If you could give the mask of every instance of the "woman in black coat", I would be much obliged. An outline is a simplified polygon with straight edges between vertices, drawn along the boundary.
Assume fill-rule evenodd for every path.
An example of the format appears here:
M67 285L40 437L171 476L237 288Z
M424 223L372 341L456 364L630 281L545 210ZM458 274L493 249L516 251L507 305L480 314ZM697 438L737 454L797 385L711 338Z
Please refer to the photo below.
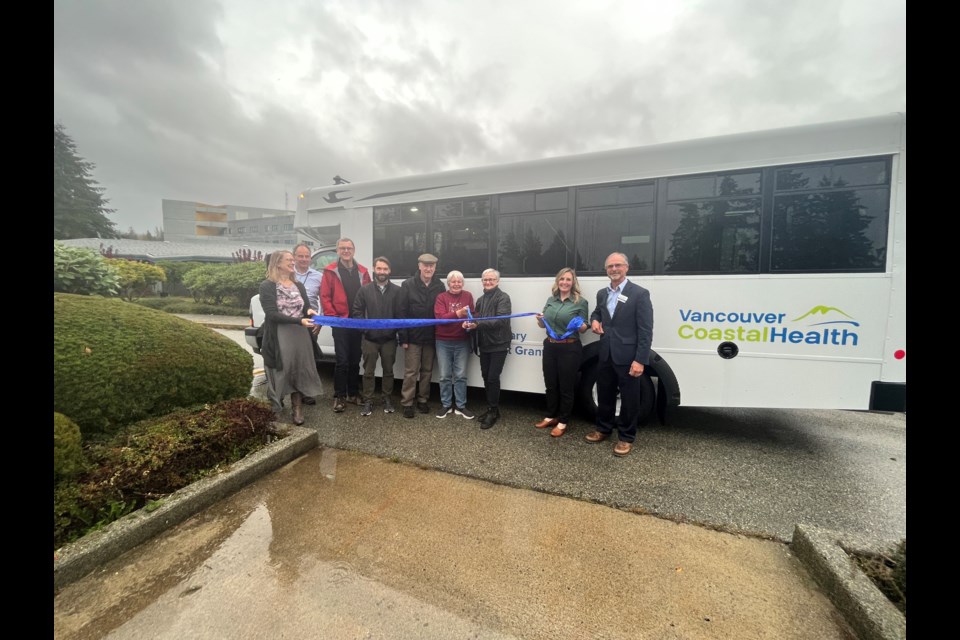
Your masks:
M316 369L314 354L314 341L309 329L315 325L309 317L317 314L316 310L309 308L308 296L304 287L294 276L295 263L293 254L288 251L276 251L270 255L267 271L267 277L260 285L260 302L265 315L261 353L268 385L267 394L274 412L279 416L282 410L284 397L289 394L291 398L292 415L294 424L303 425L302 398L322 395L322 384Z

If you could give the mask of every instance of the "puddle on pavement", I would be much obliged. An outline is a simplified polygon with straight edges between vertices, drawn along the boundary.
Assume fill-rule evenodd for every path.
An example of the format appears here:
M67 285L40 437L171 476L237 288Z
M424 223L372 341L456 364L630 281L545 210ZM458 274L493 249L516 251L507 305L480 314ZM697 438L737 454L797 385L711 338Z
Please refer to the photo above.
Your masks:
M55 638L485 638L684 637L688 638L753 637L844 638L832 615L833 610L781 544L713 532L536 492L513 489L333 449L316 449L61 591L54 599Z

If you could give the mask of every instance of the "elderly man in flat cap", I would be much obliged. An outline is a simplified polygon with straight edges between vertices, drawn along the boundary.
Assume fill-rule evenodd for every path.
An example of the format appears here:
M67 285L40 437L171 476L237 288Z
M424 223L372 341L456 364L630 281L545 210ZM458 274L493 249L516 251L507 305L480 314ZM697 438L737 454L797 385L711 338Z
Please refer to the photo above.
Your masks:
M399 342L404 351L404 377L401 393L401 403L404 418L414 418L416 410L425 415L431 410L428 404L432 374L436 352L434 326L404 328L399 331ZM437 296L445 291L445 286L439 279L434 277L438 260L436 256L426 253L419 256L418 261L419 273L402 282L398 305L400 318L434 319L434 307Z

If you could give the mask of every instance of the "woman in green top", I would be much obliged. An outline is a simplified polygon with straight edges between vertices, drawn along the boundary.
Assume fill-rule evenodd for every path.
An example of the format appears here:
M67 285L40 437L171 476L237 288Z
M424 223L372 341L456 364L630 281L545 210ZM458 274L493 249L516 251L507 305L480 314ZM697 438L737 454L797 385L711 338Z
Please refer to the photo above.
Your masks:
M542 313L536 315L538 325L542 328L550 327L555 337L547 336L544 341L542 364L546 391L547 416L535 425L538 429L553 426L551 437L563 436L568 425L574 402L576 376L580 365L582 349L580 334L588 330L588 301L582 297L575 271L571 268L563 268L557 274L552 290L552 296L548 298ZM583 323L568 334L568 326L575 317L580 317Z

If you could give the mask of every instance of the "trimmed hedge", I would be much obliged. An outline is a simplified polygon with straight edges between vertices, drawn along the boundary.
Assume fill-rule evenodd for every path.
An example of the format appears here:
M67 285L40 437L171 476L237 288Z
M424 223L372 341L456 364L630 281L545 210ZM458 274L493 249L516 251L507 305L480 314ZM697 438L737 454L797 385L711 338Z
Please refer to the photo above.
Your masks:
M231 340L207 328L171 315L119 300L54 293L54 410L67 415L78 424L85 437L98 432L109 432L142 419L165 414L180 408L246 396L250 389L253 360L247 351Z
M192 298L186 297L169 297L156 297L142 298L132 301L136 304L174 314L199 314L233 316L249 316L249 301L245 307L206 304L194 302Z
M73 476L83 470L85 459L82 447L82 439L79 426L61 413L54 412L54 481Z

